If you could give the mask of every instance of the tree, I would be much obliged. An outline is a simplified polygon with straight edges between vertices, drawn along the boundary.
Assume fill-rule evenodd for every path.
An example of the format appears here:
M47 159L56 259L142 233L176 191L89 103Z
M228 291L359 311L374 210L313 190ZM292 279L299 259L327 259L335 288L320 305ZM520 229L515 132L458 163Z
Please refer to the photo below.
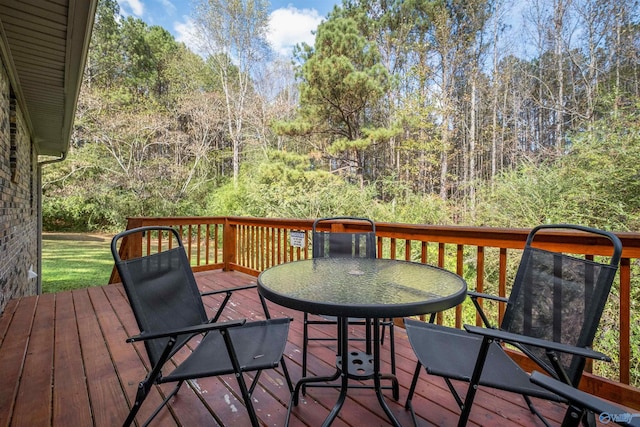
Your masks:
M95 20L87 62L85 76L85 80L89 86L96 84L108 88L113 86L117 81L120 75L120 64L121 58L120 45L120 28L118 23L119 11L119 7L116 0L99 0L97 7Z
M478 40L489 16L491 2L485 0L465 1L461 0L424 2L423 6L431 24L426 41L435 54L432 59L431 66L433 70L434 83L438 89L437 101L440 126L440 135L442 147L440 159L440 197L444 200L448 198L450 191L450 157L456 148L465 149L455 145L464 138L455 138L457 131L460 136L464 135L458 124L458 114L462 111L460 103L463 98L464 93L461 89L473 80L469 70L479 69L479 55L482 45Z
M332 170L345 170L357 176L362 185L364 182L364 172L367 166L365 152L375 142L388 140L395 130L385 127L381 117L376 115L376 108L389 86L389 74L381 64L379 52L375 44L368 41L359 32L355 19L333 16L318 27L314 48L306 45L297 51L301 62L300 107L298 120L280 125L279 132L290 135L308 135L318 139L321 144L326 144L335 164Z
M247 102L252 88L252 76L256 67L261 67L271 51L265 36L268 26L268 0L200 0L194 8L194 21L198 31L202 51L208 55L208 60L217 75L225 97L228 135L233 145L233 180L237 183L240 166L240 155L246 135L245 127Z
M159 26L151 26L145 35L146 42L149 47L149 53L151 57L150 66L150 70L153 76L153 91L159 99L167 96L170 90L171 82L169 70L173 57L177 55L179 50L181 50L181 46L177 44L173 36L165 29Z
M163 91L167 107L170 108L182 99L190 97L192 93L215 92L213 83L214 77L211 69L205 62L202 57L189 50L183 43L178 43L175 50L173 50L167 56L164 71L164 78L167 86Z

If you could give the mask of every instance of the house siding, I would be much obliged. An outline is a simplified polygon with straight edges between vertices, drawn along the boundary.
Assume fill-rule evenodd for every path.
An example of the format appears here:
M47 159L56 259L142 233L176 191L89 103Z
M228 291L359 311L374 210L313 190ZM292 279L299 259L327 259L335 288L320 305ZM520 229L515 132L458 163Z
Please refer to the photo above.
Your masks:
M32 142L24 117L13 95L9 78L4 64L0 64L0 314L10 299L36 294L38 290L38 278L29 278L29 269L38 272L39 220L38 216L39 198L39 173L36 148Z

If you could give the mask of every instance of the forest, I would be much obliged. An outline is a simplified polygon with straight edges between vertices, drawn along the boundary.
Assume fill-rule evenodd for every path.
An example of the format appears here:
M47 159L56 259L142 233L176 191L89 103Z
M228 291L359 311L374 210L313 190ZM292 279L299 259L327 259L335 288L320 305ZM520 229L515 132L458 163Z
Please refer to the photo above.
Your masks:
M498 0L344 0L327 15L316 31L314 45L298 44L290 58L278 56L267 42L269 0L196 0L192 18L198 45L197 51L176 40L167 30L121 14L116 0L100 0L98 7L68 158L43 168L43 226L45 230L102 231L120 230L129 216L222 215L299 218L335 215L361 215L388 222L528 227L547 222L572 222L619 231L640 231L640 8L637 0L533 0L525 2Z

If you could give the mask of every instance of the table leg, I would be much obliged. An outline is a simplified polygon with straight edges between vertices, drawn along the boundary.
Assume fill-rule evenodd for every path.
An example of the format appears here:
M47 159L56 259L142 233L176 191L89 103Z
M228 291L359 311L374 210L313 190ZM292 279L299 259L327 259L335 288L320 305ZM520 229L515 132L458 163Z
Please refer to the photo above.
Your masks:
M292 397L292 402L294 406L297 406L299 402L299 395L301 388L305 385L309 383L320 382L328 382L333 381L337 379L341 376L341 370L337 368L334 374L330 376L310 377L305 377L300 379L296 384Z
M328 426L333 422L345 401L348 387L348 370L344 371L337 367L335 372L332 376L310 377L305 377L300 379L296 384L287 413L285 427L288 427L292 408L293 406L297 406L299 402L299 394L302 387L308 383L323 382L329 382L341 378L340 394L336 403L323 423L323 427ZM342 360L342 366L349 367L348 338L348 318L338 318L338 334L339 338L338 345L338 353Z
M342 359L342 365L343 369L338 369L341 377L341 384L339 397L334 406L322 425L324 427L328 427L333 422L345 401L348 388L349 373L348 372L349 361L348 340L348 318L338 317L338 323L340 331L339 353Z
M380 404L387 416L394 426L400 427L401 425L387 405L382 392L381 379L384 377L393 381L393 387L394 399L397 400L399 387L395 376L391 375L382 375L380 372L380 323L379 318L375 318L373 331L374 337L374 346L373 350L374 354L374 385L377 397Z

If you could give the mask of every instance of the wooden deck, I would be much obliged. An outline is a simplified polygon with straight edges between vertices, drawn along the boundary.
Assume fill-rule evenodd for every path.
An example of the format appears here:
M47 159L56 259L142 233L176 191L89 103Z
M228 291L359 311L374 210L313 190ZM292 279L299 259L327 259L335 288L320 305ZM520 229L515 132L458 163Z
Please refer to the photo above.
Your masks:
M125 338L138 332L121 284L12 300L0 319L0 426L117 426L125 419L138 382L144 376L147 362L142 346L125 343ZM244 426L250 423L242 402L238 400L237 385L233 377L200 379L193 389L185 386L151 425L164 426L182 425L189 426L205 425ZM480 389L471 416L471 424L489 426L519 425L536 426L541 424L528 410L520 396ZM422 426L455 426L459 410L441 378L430 377L423 371L413 403ZM257 414L265 425L283 426L290 397L280 371L264 372L253 396ZM389 424L372 389L351 389L345 404L333 426L383 426ZM396 328L396 347L400 400L395 403L387 392L390 407L403 425L413 425L404 404L415 366L415 357L402 329ZM291 426L319 426L335 402L338 392L331 388L310 388L298 407L294 408ZM302 313L270 304L271 317L288 316L293 318L286 350L287 364L294 381L301 377ZM256 282L254 277L235 272L216 271L195 274L202 291ZM233 299L225 313L229 318L260 318L261 310L256 291L250 290ZM312 373L323 374L333 372L335 350L315 341L309 362ZM165 386L155 388L145 402L137 419L142 420L158 405ZM562 405L539 401L538 407L553 423L561 420L564 410ZM219 301L209 296L205 301L213 312ZM383 348L383 362L388 366L389 354L386 342Z

